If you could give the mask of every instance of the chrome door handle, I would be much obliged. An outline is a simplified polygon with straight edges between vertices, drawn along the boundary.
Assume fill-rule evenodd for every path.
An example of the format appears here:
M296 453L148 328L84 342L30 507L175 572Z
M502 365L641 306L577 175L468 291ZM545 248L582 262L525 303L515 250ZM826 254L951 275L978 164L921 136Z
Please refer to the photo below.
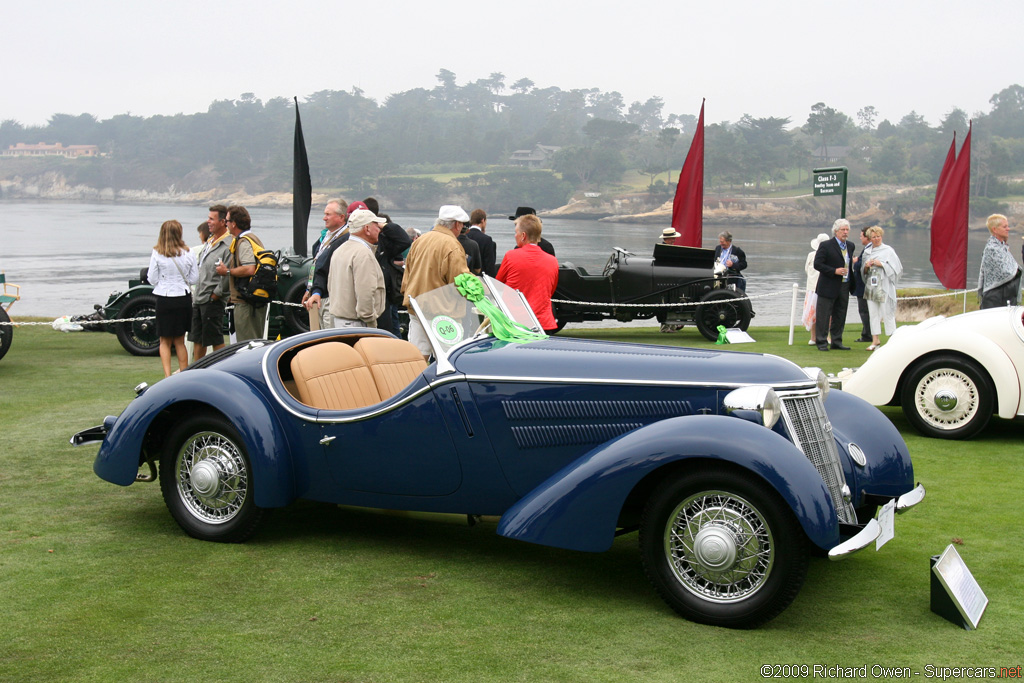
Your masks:
M337 438L334 436L329 436L322 438L319 443L322 445L327 445L334 441Z

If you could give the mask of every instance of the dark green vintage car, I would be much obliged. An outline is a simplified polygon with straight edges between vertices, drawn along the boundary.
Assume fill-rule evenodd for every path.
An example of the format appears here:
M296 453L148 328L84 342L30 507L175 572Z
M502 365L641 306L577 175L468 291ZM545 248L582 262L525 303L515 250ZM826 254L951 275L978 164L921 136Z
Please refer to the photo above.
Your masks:
M156 297L152 294L153 287L146 279L146 269L142 269L138 278L130 279L127 290L111 292L105 305L96 304L94 313L73 318L86 329L92 331L105 331L116 335L122 346L131 354L141 356L157 356L159 351L159 340L155 328ZM308 317L305 309L295 305L301 302L305 288L310 259L292 254L279 255L278 266L278 295L270 306L269 339L285 338L309 330ZM224 329L227 334L228 322L225 316Z

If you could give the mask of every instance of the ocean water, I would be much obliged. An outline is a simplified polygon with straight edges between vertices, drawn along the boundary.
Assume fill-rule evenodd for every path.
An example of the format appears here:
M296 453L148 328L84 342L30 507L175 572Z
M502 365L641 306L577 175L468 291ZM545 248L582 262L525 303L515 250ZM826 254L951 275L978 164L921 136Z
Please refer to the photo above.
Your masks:
M129 278L138 277L139 270L146 267L162 221L174 218L183 224L187 243L198 244L196 228L207 216L207 205L164 205L84 204L49 202L0 202L0 267L9 282L21 285L22 299L11 308L12 315L55 317L91 313L95 304L104 304L111 292L125 289ZM795 283L799 287L796 309L802 308L805 280L803 267L810 241L818 232L828 232L828 226L817 228L767 225L729 227L735 242L748 255L747 287L756 315L753 325L788 325ZM544 219L544 236L554 244L560 262L569 261L598 275L615 246L648 257L664 226L550 218ZM885 240L898 252L905 270L901 286L939 287L929 260L930 246L927 232L889 230ZM291 249L291 209L251 208L254 231L270 249ZM497 243L499 257L514 246L512 221L503 213L490 216L487 231ZM968 288L976 281L982 251L988 232L971 232L969 248ZM403 226L430 230L435 213L390 212L392 219ZM308 245L314 243L322 226L321 207L314 207L309 220ZM704 225L704 247L713 247L723 226ZM622 323L606 321L587 325L614 326ZM851 306L850 319L856 319L856 306ZM651 325L653 321L638 321L631 324Z

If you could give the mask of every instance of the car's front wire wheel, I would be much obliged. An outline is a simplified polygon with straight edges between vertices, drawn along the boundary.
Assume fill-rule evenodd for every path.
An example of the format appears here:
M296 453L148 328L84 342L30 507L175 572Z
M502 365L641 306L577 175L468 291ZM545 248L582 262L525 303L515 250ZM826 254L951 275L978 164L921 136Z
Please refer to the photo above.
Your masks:
M995 391L987 374L979 365L971 360L951 355L941 355L926 359L914 366L908 374L901 393L901 404L908 420L920 433L931 437L953 439L965 439L974 436L986 426L993 412Z
M804 533L786 504L751 476L728 470L701 469L672 477L658 486L646 506L640 532L640 547L646 573L660 595L678 613L691 621L733 628L752 628L780 614L795 598L806 575L808 555Z
M225 420L219 417L193 416L177 427L170 436L160 464L160 480L162 493L171 515L187 534L203 540L226 542L242 542L254 532L266 512L253 503L254 490L251 466L237 431Z

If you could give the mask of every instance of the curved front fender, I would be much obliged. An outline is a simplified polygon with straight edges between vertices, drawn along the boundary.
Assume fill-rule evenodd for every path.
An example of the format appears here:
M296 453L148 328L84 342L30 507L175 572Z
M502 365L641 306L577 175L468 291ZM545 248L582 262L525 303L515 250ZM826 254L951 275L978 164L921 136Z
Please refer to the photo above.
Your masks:
M144 441L157 416L166 409L185 402L195 403L199 409L223 414L239 432L251 461L255 483L255 503L262 507L284 506L294 499L294 485L287 442L280 424L266 398L250 384L235 376L211 369L185 372L160 381L131 403L118 418L103 442L94 463L94 472L102 479L123 486L133 484L139 466Z
M503 516L497 530L500 535L534 543L577 550L600 552L611 547L620 511L631 491L644 477L669 464L692 459L715 460L742 467L776 490L789 505L811 541L823 548L833 547L840 540L836 511L820 475L799 449L783 437L761 426L732 417L718 416L685 416L661 421L630 432L585 454L553 475L510 508Z

